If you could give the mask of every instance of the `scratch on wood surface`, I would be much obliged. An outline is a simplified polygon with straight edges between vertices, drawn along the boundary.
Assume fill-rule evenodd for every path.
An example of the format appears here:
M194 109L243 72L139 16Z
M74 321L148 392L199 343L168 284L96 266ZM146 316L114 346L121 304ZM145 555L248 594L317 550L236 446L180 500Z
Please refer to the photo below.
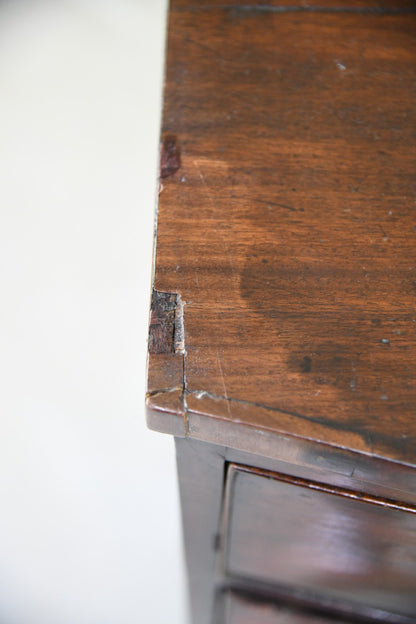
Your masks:
M228 400L228 396L226 386L225 379L222 367L221 360L221 356L219 352L217 352L217 360L221 378L222 383L224 392L224 396L227 402L227 410L230 417L231 415L231 410L230 401Z
M223 55L212 47L202 42L192 38L187 38L186 42L196 46L207 52L215 58L216 58L219 65L221 65L227 62ZM235 62L232 58L231 61L234 65Z
M293 212L297 212L297 209L292 206L291 205L278 202L265 199L258 198L254 198L252 201L263 204L269 207L273 206L282 208L289 211Z
M203 172L203 169L209 171L218 172L218 170L222 170L223 172L227 173L228 169L228 165L225 161L205 158L192 159L192 163L197 172L200 179L206 189L208 198L211 205L215 210L216 206L209 185Z
M186 388L186 394L191 395L200 400L206 398L219 402L225 401L227 405L227 409L228 415L232 417L234 422L238 422L236 415L232 416L231 412L230 403L267 410L272 413L279 414L283 414L298 419L310 422L337 431L344 432L346 431L358 436L365 444L367 448L370 448L370 453L374 452L373 440L371 434L369 436L367 431L349 424L338 423L327 418L318 416L316 417L274 406L258 402L249 401L242 399L237 399L228 395L226 389L219 356L217 360L222 376L222 383L224 387L224 395L220 395L204 390L195 390Z
M146 396L149 397L156 397L164 394L176 392L177 392L183 389L179 386L175 386L173 387L163 388L147 392Z

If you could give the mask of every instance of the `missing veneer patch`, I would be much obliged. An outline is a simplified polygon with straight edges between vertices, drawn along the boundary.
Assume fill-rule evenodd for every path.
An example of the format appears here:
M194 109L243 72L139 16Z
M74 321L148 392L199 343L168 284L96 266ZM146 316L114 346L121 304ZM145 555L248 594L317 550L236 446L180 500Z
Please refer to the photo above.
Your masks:
M171 134L167 134L163 136L161 146L160 169L160 177L165 178L175 173L180 167L181 163L179 143L176 136Z
M152 297L148 347L149 353L154 354L183 353L184 349L183 305L179 294L164 292L153 290Z

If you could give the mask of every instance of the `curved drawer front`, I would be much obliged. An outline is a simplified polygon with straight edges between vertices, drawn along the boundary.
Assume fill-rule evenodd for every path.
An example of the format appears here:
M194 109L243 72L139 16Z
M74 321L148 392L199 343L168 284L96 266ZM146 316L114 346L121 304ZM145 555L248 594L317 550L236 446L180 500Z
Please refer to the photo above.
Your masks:
M374 498L359 500L360 494L347 491L331 491L325 485L292 479L285 476L231 465L228 472L226 514L225 567L229 575L303 591L316 596L356 604L359 612L359 605L406 616L416 616L416 510L410 506Z

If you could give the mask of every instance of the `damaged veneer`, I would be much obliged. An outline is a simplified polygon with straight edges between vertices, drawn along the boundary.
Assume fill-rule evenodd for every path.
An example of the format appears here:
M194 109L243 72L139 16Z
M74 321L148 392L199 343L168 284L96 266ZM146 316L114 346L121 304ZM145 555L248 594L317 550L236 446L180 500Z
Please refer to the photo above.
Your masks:
M184 347L183 308L180 295L176 293L163 292L153 289L152 295L150 324L149 335L149 354L158 354L183 353Z
M184 397L184 338L183 305L179 294L159 291L153 288L152 296L148 348L149 357L148 370L148 381L146 402L147 410L147 422L149 427L158 431L166 431L167 425L170 433L176 436L183 436L185 432L184 422L185 418Z

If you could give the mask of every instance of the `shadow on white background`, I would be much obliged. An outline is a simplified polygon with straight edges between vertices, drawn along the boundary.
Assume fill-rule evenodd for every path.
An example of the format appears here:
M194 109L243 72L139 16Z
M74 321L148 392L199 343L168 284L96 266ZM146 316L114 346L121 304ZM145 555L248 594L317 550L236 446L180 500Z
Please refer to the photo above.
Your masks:
M148 315L166 12L166 0L16 0L0 2L0 291L1 295L0 496L0 623L8 624L184 624L186 616L178 499L172 439L146 431L144 417L145 361Z

